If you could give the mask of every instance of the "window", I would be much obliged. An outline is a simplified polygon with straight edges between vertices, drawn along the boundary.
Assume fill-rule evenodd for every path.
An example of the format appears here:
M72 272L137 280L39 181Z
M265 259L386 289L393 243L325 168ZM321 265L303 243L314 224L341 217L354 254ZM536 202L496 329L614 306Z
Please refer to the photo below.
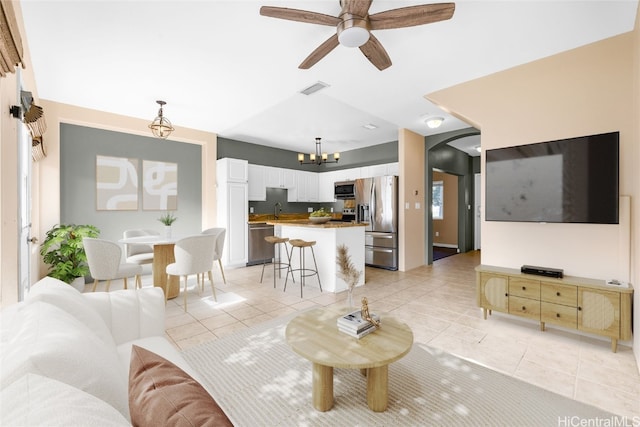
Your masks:
M443 181L434 181L432 188L432 211L433 219L443 219L443 209L444 205L443 192Z

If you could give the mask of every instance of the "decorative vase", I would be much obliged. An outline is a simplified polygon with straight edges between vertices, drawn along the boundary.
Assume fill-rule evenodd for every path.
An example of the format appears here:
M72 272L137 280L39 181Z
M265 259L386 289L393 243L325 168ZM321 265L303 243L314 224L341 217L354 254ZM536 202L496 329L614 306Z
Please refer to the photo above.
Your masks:
M349 287L348 289L347 300L347 306L350 307L354 307L353 296L353 287Z
M170 239L172 235L172 226L169 225L164 227L165 233L165 238Z

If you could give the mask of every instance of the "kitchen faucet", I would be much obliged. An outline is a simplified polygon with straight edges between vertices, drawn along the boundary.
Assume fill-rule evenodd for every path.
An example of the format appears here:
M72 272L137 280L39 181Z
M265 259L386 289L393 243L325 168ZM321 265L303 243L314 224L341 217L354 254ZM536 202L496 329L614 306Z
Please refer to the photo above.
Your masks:
M279 202L276 202L274 206L274 219L276 219L276 221L279 217L279 213L281 210L281 206L283 205Z

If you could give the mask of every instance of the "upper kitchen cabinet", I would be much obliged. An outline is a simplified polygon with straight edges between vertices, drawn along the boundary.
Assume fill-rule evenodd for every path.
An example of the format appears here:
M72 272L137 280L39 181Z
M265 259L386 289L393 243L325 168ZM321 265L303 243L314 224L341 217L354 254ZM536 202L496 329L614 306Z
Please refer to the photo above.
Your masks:
M336 181L336 171L327 172L319 173L319 183L318 187L319 189L319 193L318 202L335 202L334 189L334 184Z
M334 171L335 175L334 178L335 182L342 181L349 181L357 179L362 177L361 174L361 168L352 168L348 169L345 169Z
M282 172L282 180L284 187L285 188L289 188L287 189L294 188L297 184L297 177L296 170L288 169L283 169Z
M360 167L360 177L364 178L381 176L392 175L399 175L399 162L392 163L375 165Z
M248 183L248 160L225 158L217 160L218 176L228 182L233 182Z
M250 164L248 166L248 201L266 201L266 186L265 169L267 169L265 166Z
M319 174L312 172L306 172L306 180L307 200L305 201L312 202L319 202Z
M291 169L287 169L275 167L271 167L265 166L265 186L268 188L292 188L296 186L296 171Z
M315 172L300 171L296 171L296 187L288 190L288 202L318 202L319 198L318 194L319 174Z
M387 171L386 175L394 175L399 176L399 162L393 162L395 163L390 163L386 165L387 167Z

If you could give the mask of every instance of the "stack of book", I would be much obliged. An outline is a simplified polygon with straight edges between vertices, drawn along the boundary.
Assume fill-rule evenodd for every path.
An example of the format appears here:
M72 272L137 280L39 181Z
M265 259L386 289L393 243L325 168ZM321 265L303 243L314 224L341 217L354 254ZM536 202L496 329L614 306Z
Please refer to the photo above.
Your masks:
M337 322L338 330L349 335L359 339L368 334L376 330L376 326L367 320L362 318L360 309L347 314L338 318ZM379 316L375 314L371 314L371 316L374 320L379 321Z

